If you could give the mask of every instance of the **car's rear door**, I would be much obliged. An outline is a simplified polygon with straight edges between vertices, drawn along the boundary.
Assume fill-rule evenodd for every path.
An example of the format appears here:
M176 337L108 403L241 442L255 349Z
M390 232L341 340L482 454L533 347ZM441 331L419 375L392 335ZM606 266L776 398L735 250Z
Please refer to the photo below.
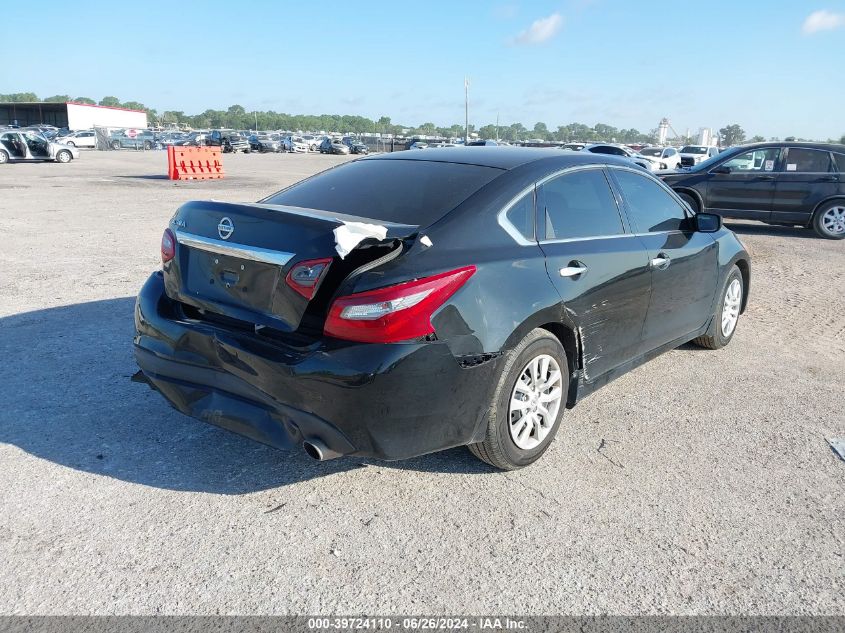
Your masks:
M783 170L778 173L776 179L776 190L774 198L771 218L771 222L796 223L809 223L812 213L819 203L837 194L840 186L840 175L836 171L834 162L829 151L809 148L789 147L784 150Z
M643 346L646 351L679 339L702 327L711 318L718 277L718 247L711 235L692 230L692 217L674 193L659 181L636 170L612 166L609 170L621 194L630 224L646 247L651 274L651 290L649 306L643 329Z
M711 168L708 176L706 205L707 210L732 218L748 219L768 221L772 211L772 205L775 192L776 176L779 164L780 149L776 147L755 149L735 156Z
M539 243L546 257L547 271L561 297L564 310L577 326L582 345L585 378L590 381L637 356L640 350L641 333L648 307L651 278L646 251L642 243L628 228L602 166L596 165L586 168L569 169L537 185L537 198Z

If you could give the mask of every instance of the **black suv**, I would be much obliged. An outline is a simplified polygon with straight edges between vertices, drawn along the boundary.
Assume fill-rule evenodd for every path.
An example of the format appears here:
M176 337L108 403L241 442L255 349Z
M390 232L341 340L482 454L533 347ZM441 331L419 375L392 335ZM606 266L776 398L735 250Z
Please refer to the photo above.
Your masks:
M691 168L660 175L664 182L675 190L694 210L718 214L728 218L749 219L776 225L812 227L820 236L830 239L845 239L845 145L791 142L770 142L753 144L731 148Z
M230 152L235 153L239 151L246 153L250 152L250 143L240 133L229 130L213 130L205 139L206 146L219 146L224 153Z

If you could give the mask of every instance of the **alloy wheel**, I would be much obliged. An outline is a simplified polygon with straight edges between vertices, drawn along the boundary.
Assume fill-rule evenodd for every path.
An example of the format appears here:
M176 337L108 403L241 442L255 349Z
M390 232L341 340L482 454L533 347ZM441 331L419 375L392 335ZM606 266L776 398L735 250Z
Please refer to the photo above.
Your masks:
M827 210L822 217L821 225L825 232L832 236L839 236L845 234L845 206L834 206Z
M738 319L741 305L742 295L742 287L739 279L734 278L730 283L726 290L722 314L722 320L721 324L723 336L730 337L736 326Z
M511 438L517 447L524 450L530 450L537 447L553 428L561 406L563 394L563 374L557 361L549 354L541 354L530 361L521 372L512 391L509 407L509 429Z

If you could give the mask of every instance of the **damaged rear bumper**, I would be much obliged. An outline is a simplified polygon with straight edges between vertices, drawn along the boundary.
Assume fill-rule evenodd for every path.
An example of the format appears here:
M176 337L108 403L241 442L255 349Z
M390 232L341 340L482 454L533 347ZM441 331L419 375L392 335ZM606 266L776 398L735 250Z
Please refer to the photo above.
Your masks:
M501 356L472 366L458 362L444 342L379 345L355 344L326 338L298 348L248 331L187 318L166 294L161 273L154 273L138 295L135 313L135 355L145 379L181 412L284 450L308 440L319 440L334 453L391 460L411 457L480 440L483 422L500 369Z

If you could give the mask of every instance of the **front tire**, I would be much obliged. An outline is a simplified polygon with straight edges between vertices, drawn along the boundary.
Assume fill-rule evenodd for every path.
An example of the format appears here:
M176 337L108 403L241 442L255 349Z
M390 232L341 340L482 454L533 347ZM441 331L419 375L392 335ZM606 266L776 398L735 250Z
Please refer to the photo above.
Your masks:
M9 161L9 157L8 153L4 150L0 150L0 164L5 164Z
M730 342L735 332L742 307L742 303L744 295L744 282L739 268L734 265L728 275L722 287L716 309L707 332L693 341L696 345L713 350L724 348Z
M121 146L119 141L113 141L111 144L111 148L114 150L118 150L122 147Z
M700 212L700 208L697 200L692 196L688 194L684 193L678 193L679 197L696 213Z
M837 200L826 204L819 208L813 217L812 225L814 230L821 238L838 240L845 238L845 201L841 200Z
M67 150L60 150L56 155L56 161L60 163L68 163L71 161L72 157L71 153Z
M513 470L527 466L536 461L544 454L558 430L568 397L569 375L566 353L558 339L545 329L534 329L515 348L508 357L494 395L492 405L488 413L485 440L468 446L475 456L493 466L505 470Z

